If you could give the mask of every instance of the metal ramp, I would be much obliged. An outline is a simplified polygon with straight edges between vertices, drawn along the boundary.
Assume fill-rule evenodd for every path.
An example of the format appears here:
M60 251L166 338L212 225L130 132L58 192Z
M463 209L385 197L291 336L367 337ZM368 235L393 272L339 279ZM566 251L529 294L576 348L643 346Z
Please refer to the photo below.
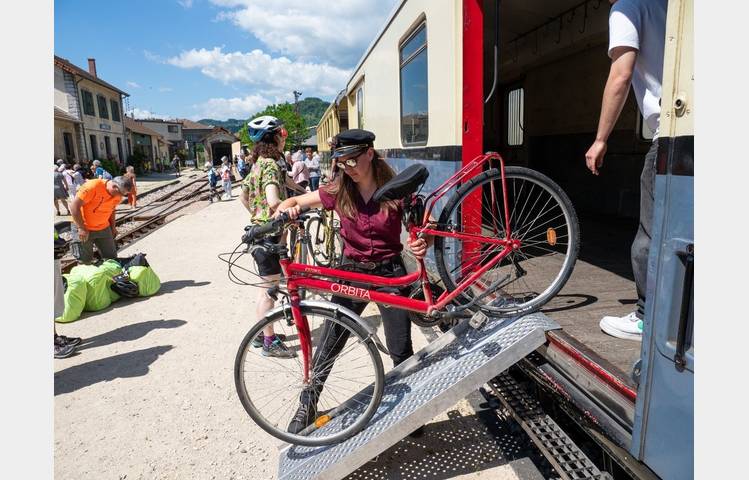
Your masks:
M278 472L279 480L341 479L387 449L412 432L545 343L545 331L561 327L540 312L515 318L489 320L480 331L471 328L465 320L388 373L380 406L367 427L352 438L335 445L316 447L290 445L281 450Z

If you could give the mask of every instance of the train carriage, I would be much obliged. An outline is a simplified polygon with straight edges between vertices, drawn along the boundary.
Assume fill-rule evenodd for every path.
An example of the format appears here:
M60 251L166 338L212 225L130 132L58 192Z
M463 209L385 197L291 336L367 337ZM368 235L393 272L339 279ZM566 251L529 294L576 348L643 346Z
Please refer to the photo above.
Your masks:
M603 314L625 314L631 311L635 291L628 250L636 231L639 212L639 176L653 136L630 94L609 141L602 174L594 178L585 165L585 152L594 140L609 66L607 54L609 3L598 0L485 0L405 0L399 1L318 125L318 149L327 153L326 138L348 128L365 128L377 134L376 146L397 171L417 161L426 165L431 173L424 190L428 192L484 151L499 151L510 165L522 165L546 174L567 192L580 218L582 243L577 267L566 287L543 311L563 326L563 331L550 334L548 344L522 365L518 374L536 383L538 392L562 396L574 407L564 410L601 449L602 466L617 478L690 478L692 474L693 343L692 336L693 195L692 0L669 0L656 187L655 232L651 252L646 326L642 344L610 337L599 331L598 322Z

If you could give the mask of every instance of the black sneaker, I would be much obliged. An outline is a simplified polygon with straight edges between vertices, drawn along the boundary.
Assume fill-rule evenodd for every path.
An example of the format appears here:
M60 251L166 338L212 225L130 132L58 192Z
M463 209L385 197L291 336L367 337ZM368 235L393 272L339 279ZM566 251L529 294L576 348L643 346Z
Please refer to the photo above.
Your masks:
M78 337L67 337L63 335L57 335L55 338L55 343L58 344L58 342L63 345L71 345L75 346L79 345L82 341L82 338Z
M317 415L317 408L315 403L309 402L301 402L294 416L287 429L288 433L297 434L313 423Z
M258 348L263 347L264 343L264 335L265 334L261 333L253 339L251 343L254 348ZM282 341L286 341L286 335L282 334L275 334L276 337Z
M76 346L71 344L59 344L55 343L54 348L54 358L59 359L66 358L72 355L76 351Z
M268 346L263 345L262 355L267 357L288 358L292 358L297 356L296 352L289 350L283 342L278 338L277 338Z

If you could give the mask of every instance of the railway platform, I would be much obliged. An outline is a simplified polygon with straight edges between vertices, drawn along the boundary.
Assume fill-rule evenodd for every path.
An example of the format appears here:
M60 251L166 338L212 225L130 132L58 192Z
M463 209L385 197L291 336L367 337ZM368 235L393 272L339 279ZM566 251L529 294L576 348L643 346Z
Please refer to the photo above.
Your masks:
M122 257L143 251L163 283L161 291L152 297L120 300L101 312L85 312L77 322L57 326L60 334L85 338L74 356L55 362L55 478L210 478L277 479L279 456L286 445L265 433L249 419L237 398L233 381L233 357L246 330L254 323L254 303L249 289L229 282L226 267L216 256L237 247L248 216L236 196L233 200L213 203L198 201L165 224L121 250ZM348 478L412 478L417 472L440 471L434 478L535 480L547 477L548 464L508 416L502 420L472 386L473 392L443 401L417 422L427 421L423 437L394 438L382 449L348 474ZM413 327L414 351L418 351L439 337L439 330ZM372 305L364 312L365 319L378 326L378 335L384 339L377 308ZM387 373L393 366L387 357L382 359ZM546 314L557 321L559 311ZM576 292L585 285L572 283ZM571 316L575 310L559 310Z

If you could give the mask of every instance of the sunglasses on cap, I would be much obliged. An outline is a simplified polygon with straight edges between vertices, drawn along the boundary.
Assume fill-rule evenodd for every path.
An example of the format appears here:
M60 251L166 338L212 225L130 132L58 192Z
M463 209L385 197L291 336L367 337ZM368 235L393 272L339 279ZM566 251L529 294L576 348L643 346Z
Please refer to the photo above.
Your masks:
M280 134L282 137L283 138L287 138L288 136L288 132L283 126L280 130Z

